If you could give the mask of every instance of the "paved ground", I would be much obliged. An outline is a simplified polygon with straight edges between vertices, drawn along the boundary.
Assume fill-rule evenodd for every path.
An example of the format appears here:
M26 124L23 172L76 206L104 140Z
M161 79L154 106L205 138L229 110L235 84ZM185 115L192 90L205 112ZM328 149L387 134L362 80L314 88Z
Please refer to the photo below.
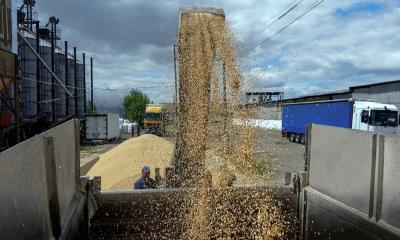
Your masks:
M284 184L284 176L286 172L295 172L304 170L304 152L305 148L304 145L289 142L287 138L283 138L280 131L262 129L258 128L256 132L256 139L255 154L257 159L268 168L271 168L271 177L259 179L260 181L275 184ZM110 150L130 137L131 136L123 136L119 141L102 144L94 144L81 146L81 163L82 165L90 162L101 154ZM175 137L167 137L168 140L175 142Z
M122 143L124 141L130 138L131 137L128 133L128 135L122 135L120 139L113 141L107 142L105 143L101 141L95 141L89 144L81 144L80 154L81 160L85 158L90 158L95 154L99 155L108 151Z
M284 176L286 172L295 172L304 170L304 156L305 146L300 144L290 142L285 138L281 136L281 132L273 130L258 129L256 133L257 141L256 154L267 154L267 163L271 165L273 169L272 182L279 184L284 184Z

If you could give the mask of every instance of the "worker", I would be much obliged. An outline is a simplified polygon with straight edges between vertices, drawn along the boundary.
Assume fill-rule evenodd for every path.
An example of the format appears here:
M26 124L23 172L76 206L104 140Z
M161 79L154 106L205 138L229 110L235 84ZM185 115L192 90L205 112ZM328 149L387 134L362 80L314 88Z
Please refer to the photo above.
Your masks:
M142 169L142 175L134 184L134 189L156 189L157 187L156 183L155 182L151 177L150 179L150 169L148 166L144 166Z

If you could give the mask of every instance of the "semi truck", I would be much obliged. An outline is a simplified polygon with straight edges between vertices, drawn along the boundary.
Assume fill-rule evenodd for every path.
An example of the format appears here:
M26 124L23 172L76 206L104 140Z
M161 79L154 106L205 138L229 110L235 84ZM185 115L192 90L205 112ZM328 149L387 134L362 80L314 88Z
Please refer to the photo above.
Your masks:
M164 107L160 105L154 104L147 104L146 107L144 119L144 132L147 134L152 134L160 136L163 136L165 133L165 126L164 122L165 118L164 115Z
M284 104L282 111L282 135L288 137L289 141L304 144L306 139L306 129L308 124L316 124L340 127L373 132L384 134L397 134L399 131L399 114L398 109L395 105L379 103L370 101L361 101L349 99L344 99L340 100L336 100L312 102L296 103Z

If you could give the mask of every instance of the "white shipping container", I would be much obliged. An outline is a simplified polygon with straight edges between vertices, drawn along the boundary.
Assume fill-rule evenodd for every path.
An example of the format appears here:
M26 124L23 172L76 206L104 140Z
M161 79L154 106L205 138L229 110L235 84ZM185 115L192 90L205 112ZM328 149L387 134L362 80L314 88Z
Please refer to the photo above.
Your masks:
M85 114L86 132L86 140L106 140L117 139L120 137L119 124L119 115L112 113L93 113L89 114Z

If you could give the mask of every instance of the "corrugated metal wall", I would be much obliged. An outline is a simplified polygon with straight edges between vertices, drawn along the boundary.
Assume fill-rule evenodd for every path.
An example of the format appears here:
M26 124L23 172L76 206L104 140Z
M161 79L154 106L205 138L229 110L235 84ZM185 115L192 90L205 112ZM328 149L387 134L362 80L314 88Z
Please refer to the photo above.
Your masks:
M64 85L67 85L68 90L75 96L69 97L62 88L58 81L52 82L52 76L46 67L40 64L40 79L37 79L37 58L28 46L21 40L19 40L19 46L18 50L21 79L21 98L23 114L22 117L25 119L33 118L44 113L52 113L53 109L51 105L55 105L55 120L60 121L72 116L84 117L84 88L85 84L83 80L83 63L77 62L77 83L75 80L75 69L74 60L70 55L68 59L68 80L66 77L65 55L62 49L56 48L55 59L55 73ZM51 66L51 50L50 43L46 40L40 39L40 56L50 68ZM31 33L23 31L23 34L31 46L36 49L36 37ZM53 85L55 89L54 97L52 93ZM4 106L0 105L1 113L3 110ZM40 88L38 92L38 84ZM40 99L37 96L39 93Z
M56 120L60 120L65 119L67 115L66 110L66 94L64 90L60 85L56 85L56 92L55 90L56 95L55 98L57 99L55 103L56 103ZM64 85L66 84L65 79L65 55L62 53L59 53L59 52L55 54L55 70L58 77L62 82Z
M341 94L336 94L332 96L332 100L345 99L347 99L352 98L352 94L350 93L339 93Z
M24 118L30 118L35 116L38 114L37 109L37 60L35 56L25 43L21 41L19 46L18 53L20 60L20 68L23 79L21 79L21 87L22 109L22 113ZM32 38L26 38L31 46L36 46L36 40Z
M39 114L42 113L51 113L52 111L52 87L52 78L50 73L42 64L41 66L41 74L40 72L41 79L40 106L40 110ZM41 46L40 49L40 54L42 58L46 63L49 66L51 66L51 47L47 46Z
M353 94L352 92L352 97L357 100L372 100L383 103L392 104L396 105L400 110L400 82L396 82L398 83L391 83L373 86L371 86L364 88L355 88Z
M77 114L79 117L83 117L84 115L84 86L83 67L84 67L83 64L78 63L77 66L77 108Z
M75 96L71 97L68 97L68 109L69 107L68 115L73 116L76 114L75 107L75 102L76 96L74 95L75 91L75 82L74 69L75 71L74 61L72 58L68 58L69 68L69 73L68 88L70 92Z

